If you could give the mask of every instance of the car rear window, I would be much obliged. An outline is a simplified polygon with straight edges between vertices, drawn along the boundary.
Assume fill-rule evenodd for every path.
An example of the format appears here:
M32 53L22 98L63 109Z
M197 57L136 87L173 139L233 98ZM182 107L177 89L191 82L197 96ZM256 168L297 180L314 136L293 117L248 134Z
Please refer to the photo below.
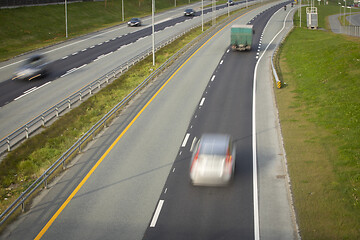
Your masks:
M199 154L202 155L215 155L224 156L226 155L227 147L227 143L225 142L213 141L215 142L205 142L201 144Z

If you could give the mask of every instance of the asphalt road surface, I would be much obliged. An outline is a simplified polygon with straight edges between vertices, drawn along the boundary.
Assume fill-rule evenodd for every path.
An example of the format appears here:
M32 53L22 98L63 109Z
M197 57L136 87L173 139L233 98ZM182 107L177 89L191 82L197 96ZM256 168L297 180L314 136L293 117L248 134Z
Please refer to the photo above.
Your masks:
M5 62L0 63L0 137L1 139L25 124L68 96L82 88L91 82L97 79L146 50L151 48L150 26L151 22L151 18L143 18L143 26L136 28L132 28L122 25L84 36L56 45L40 50L40 52L45 53L50 62L51 73L48 77L31 81L12 81L10 80L17 67L19 67L26 58L33 53L23 55ZM183 11L185 6L162 13L156 15L155 19L157 31L155 37L157 43L176 35L197 24L201 23L201 19L199 11L195 17L183 17ZM212 15L210 7L205 10L204 19L210 19ZM202 3L196 3L189 5L198 11ZM218 14L228 12L223 6L215 12ZM230 8L234 9L244 5L240 3Z
M250 23L255 25L255 39L252 52L229 52L230 25L226 26L197 50L179 67L164 74L139 96L120 117L69 166L67 171L35 200L31 209L8 228L1 238L22 239L32 239L37 236L43 239L211 239L253 239L259 237L256 228L260 227L260 236L265 239L295 239L297 235L292 211L283 159L280 155L276 112L272 97L272 82L268 55L261 57L276 46L272 41L280 42L283 33L275 37L283 25L292 25L287 13L283 11L278 2L263 6L244 14L233 23L243 24ZM222 132L231 134L237 147L236 170L234 182L227 188L208 188L194 187L189 184L188 172L190 158L189 145L195 136L199 136L204 132ZM259 214L255 211L254 174L258 169L260 186L255 191L259 193ZM257 149L259 166L253 169L254 125L256 123ZM254 74L257 63L259 79L255 97L253 93ZM253 119L253 98L257 98L257 118ZM272 22L263 30L270 17Z

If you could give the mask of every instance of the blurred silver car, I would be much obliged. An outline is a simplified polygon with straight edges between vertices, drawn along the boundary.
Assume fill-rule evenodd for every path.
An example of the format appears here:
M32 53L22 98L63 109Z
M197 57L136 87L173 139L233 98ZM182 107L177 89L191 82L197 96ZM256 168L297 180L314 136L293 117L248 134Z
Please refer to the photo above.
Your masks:
M45 55L38 54L33 56L26 60L25 64L20 67L15 73L12 79L12 80L19 79L25 79L30 80L46 75L48 72L48 64L44 56Z
M192 147L193 153L190 168L190 178L193 185L202 185L206 186L221 185L225 185L229 184L233 177L235 169L236 147L233 145L231 136L224 134L203 134L199 141Z

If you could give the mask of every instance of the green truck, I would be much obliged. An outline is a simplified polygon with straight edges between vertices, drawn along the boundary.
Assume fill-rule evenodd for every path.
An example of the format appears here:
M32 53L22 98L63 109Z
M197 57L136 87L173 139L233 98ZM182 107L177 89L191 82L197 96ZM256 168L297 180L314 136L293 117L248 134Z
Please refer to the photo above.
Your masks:
M246 50L250 50L251 48L254 31L253 29L253 25L233 25L231 28L231 47L233 50L237 50L241 51Z

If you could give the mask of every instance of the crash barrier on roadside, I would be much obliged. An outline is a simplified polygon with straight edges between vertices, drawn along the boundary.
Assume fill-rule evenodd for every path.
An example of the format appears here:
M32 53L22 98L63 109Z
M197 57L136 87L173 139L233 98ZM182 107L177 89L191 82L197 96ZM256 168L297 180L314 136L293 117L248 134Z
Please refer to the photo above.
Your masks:
M360 26L352 25L348 25L346 26L342 26L343 30L342 33L352 36L360 37Z
M157 69L152 73L119 103L114 107L94 125L64 153L37 179L0 215L0 226L13 214L20 208L24 213L25 209L25 201L43 186L47 188L49 179L55 171L57 171L62 165L62 169L66 169L66 162L71 159L85 147L87 143L93 139L103 128L107 127L107 125L136 94L140 91L153 79L162 71L168 67L174 60L178 58L198 43L203 44L204 39L209 39L219 29L223 27L237 17L236 15L225 19L201 34L181 49L176 53ZM130 67L153 53L151 49L150 49L134 57L130 63L130 61L114 70L88 85L68 98L62 101L55 106L45 112L31 122L40 122L42 127L47 122L56 117L62 112L71 108L72 105L81 100L86 95L90 95L97 89L115 79ZM156 50L158 50L191 30L202 25L198 24L178 35L176 37L157 45ZM24 134L28 137L29 133L29 122L17 135ZM48 116L52 113L52 117ZM7 141L5 138L5 145Z
M275 61L276 62L276 66L274 65L274 57L278 58L277 57L277 56L279 49L280 43L281 45L294 27L294 25L292 22L292 26L290 30L291 31L288 31L286 35L283 36L281 40L275 47L275 49L272 54L271 59L271 63L273 75L275 79L276 86L278 89L283 88L281 87L285 84L283 82L278 76L276 69L279 69L279 65L278 61ZM284 25L283 29L285 27L285 23L284 21ZM293 20L292 21L293 23Z
M87 97L98 91L98 90L114 80L136 63L142 60L152 54L152 47L139 54L96 80L56 104L11 133L7 136L0 140L0 155L7 151L11 151L12 148L24 140L28 139L31 134L46 126L47 123L54 120L72 108L76 104L80 103ZM170 37L162 42L156 44L155 51L156 51L177 39L193 29L202 25L201 23L185 30L181 33L175 36ZM231 9L233 11L237 10L243 7L239 6ZM207 22L211 22L210 18Z

